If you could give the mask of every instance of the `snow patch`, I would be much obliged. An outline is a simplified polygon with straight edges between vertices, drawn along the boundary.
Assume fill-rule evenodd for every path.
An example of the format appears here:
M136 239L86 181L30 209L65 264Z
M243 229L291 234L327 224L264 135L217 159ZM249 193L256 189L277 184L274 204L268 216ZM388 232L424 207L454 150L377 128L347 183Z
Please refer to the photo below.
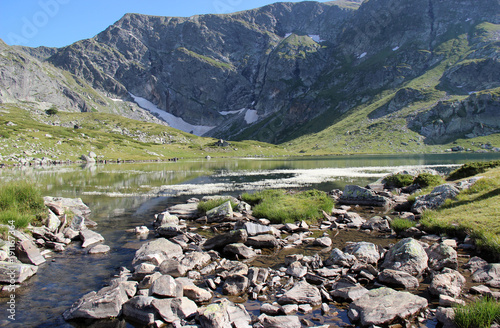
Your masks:
M130 93L134 100L140 107L149 111L154 114L158 114L159 117L169 124L170 127L177 129L200 136L213 129L215 127L205 126L199 126L188 123L181 118L173 115L165 111L160 109L155 105L146 99L136 96Z
M112 101L117 102L123 102L123 100L122 99L110 98Z
M357 57L359 59L364 58L367 54L367 52L365 52L363 53Z
M293 34L291 33L287 33L284 38L286 39L287 38Z
M322 40L319 35L307 35L312 39L314 39L312 40L318 43L324 42L326 40Z
M392 51L396 51L401 47L397 46L396 47L392 49Z
M243 109L232 111L222 111L218 113L222 115L225 116L234 114L238 114L244 111L245 109L244 107Z
M247 124L251 124L257 121L258 121L259 117L258 113L257 115L257 110L247 110L245 114L245 120Z

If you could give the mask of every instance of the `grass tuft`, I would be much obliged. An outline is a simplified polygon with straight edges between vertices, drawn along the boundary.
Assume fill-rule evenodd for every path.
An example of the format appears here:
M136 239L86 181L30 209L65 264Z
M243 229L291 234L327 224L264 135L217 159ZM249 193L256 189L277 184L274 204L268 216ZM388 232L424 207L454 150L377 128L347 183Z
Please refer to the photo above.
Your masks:
M459 328L489 328L494 323L500 323L500 303L488 297L485 297L474 302L463 306L459 306L455 308L455 316L454 321Z
M203 201L199 202L197 207L198 211L201 215L205 215L206 213L212 209L217 207L232 199L229 196L228 198L212 199L207 201ZM231 200L231 205L233 209L234 210L237 206L237 204L232 201Z
M473 176L479 174L483 173L489 169L494 168L500 166L500 160L494 160L496 161L482 162L473 162L465 164L453 172L448 176L447 180L453 181Z
M46 210L40 190L33 185L25 182L17 182L15 183L8 183L0 187L0 223L8 224L13 220L15 228L25 228L36 219L40 220L45 216Z
M416 222L407 219L399 218L394 218L390 224L391 228L397 233L398 233L402 232L412 227L414 227L416 226Z
M391 188L400 188L412 185L414 180L414 176L407 174L396 174L388 177L384 179L386 185Z
M445 183L445 181L441 176L428 173L420 173L415 179L413 183L417 184L421 187L423 188L428 187L437 186Z

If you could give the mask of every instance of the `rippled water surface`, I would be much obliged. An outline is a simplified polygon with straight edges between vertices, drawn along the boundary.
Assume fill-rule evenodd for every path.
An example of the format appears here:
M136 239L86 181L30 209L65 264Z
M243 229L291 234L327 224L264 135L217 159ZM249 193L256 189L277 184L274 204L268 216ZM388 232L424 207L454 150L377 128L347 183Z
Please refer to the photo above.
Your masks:
M308 158L246 159L181 160L177 162L138 164L120 164L89 166L72 166L40 168L17 168L0 170L0 183L13 180L25 180L34 182L42 188L44 195L81 198L92 210L92 219L99 224L95 230L105 237L105 242L113 250L107 255L87 255L76 242L62 254L54 254L52 259L40 266L38 273L16 291L16 319L14 323L5 320L7 298L0 296L0 326L25 327L74 327L61 319L62 312L84 294L103 287L121 266L129 266L135 252L143 242L127 230L139 225L150 225L155 214L174 204L185 202L188 198L214 194L227 194L234 195L265 188L315 188L327 191L337 188L341 189L347 184L366 185L389 173L396 172L403 169L429 167L442 172L449 172L454 165L474 160L498 159L498 154L448 154L436 155L345 156ZM262 265L273 266L269 259L260 259Z

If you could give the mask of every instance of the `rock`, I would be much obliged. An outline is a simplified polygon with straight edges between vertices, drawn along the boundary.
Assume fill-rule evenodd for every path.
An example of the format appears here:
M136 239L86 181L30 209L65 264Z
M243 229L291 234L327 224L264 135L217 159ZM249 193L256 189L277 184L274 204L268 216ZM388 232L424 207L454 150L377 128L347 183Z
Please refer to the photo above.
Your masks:
M172 215L167 211L157 214L155 214L155 220L153 226L158 227L168 224L179 225L179 221L180 222L178 217L174 215Z
M343 204L352 205L377 206L375 207L389 207L393 204L392 200L386 197L381 196L372 190L358 186L354 185L347 185L339 199L339 203Z
M313 310L312 306L309 304L302 304L298 306L299 312L306 314L311 313Z
M244 293L245 293L249 286L249 281L247 277L242 275L234 275L227 277L223 285L222 290L223 294L226 295L238 296L243 294Z
M443 205L446 200L455 198L459 194L460 190L452 184L445 184L434 188L430 194L418 197L416 199L412 207L412 211L420 214L424 211L428 209L435 209Z
M29 240L23 240L25 241L20 241L15 244L15 250L16 256L22 263L35 265L39 265L45 262L45 258L41 255L39 250L35 244Z
M301 328L302 326L298 316L289 316L291 315L284 316L268 316L264 314L259 317L259 321L264 328Z
M443 328L455 328L456 326L453 321L455 316L455 312L453 308L438 307L435 314L437 321L443 325Z
M134 267L134 274L133 276L134 280L140 281L144 279L146 276L154 273L157 267L153 264L147 263L142 263Z
M227 299L221 299L220 301L211 304L204 308L200 308L198 312L200 324L202 328L211 328L215 327L228 328L233 327L232 324L238 327L244 327L244 324L248 325L251 319L247 312L243 309L235 305Z
M326 261L328 265L338 265L344 267L351 267L355 262L356 264L357 258L351 254L347 254L343 252L337 248L335 248L331 253L329 257Z
M5 284L9 284L11 285L21 283L35 274L37 273L38 267L34 265L24 264L18 263L14 263L7 261L2 261L0 264L0 282Z
M268 226L251 222L243 222L245 223L237 224L235 228L238 229L244 229L248 232L248 236L254 236L266 234L273 234L272 228Z
M141 247L136 253L134 259L132 263L134 264L140 262L150 261L156 258L156 263L162 263L165 259L177 257L182 256L183 252L181 246L170 241L164 238L160 238L147 242L141 246Z
M270 303L263 303L260 308L260 312L267 315L276 316L280 314L283 314L283 310L281 306L269 304Z
M135 227L135 233L139 235L143 234L147 234L149 233L149 229L145 226L138 226L140 227Z
M229 220L233 218L233 212L232 208L231 201L228 201L223 204L217 207L210 210L206 213L207 219L208 217L208 222L221 222L225 220Z
M76 238L80 236L79 231L73 230L74 229L67 227L69 228L64 229L64 230L63 234L65 238L67 238L71 240L75 240Z
M191 202L193 203L179 204L175 205L168 208L167 210L171 215L175 215L176 216L180 219L194 219L198 218L198 208L197 210L198 203L196 202Z
M179 285L172 276L167 275L163 275L155 280L152 284L150 288L150 295L159 297L163 297L178 298L183 297L183 290L182 285Z
M254 250L245 245L241 243L236 243L234 244L230 244L225 246L223 250L224 253L234 255L232 256L236 256L239 258L248 259L256 257L257 255Z
M83 242L81 247L85 248L91 245L104 241L104 237L98 233L88 229L83 229L85 230L80 231L80 238L81 238Z
M183 227L176 224L175 224L168 223L161 226L156 229L156 232L160 237L171 238L179 235L182 234L182 229Z
M188 268L182 265L178 260L174 259L166 259L166 260L162 262L159 268L160 272L165 275L169 275L175 278L185 276L188 270Z
M227 276L236 275L241 275L245 276L248 275L249 270L248 266L244 263L237 261L226 261L223 263L221 263L221 268L227 272Z
M123 281L119 283L122 286L126 293L129 298L136 296L138 284L136 281Z
M184 255L184 256L181 261L181 265L185 267L187 269L185 270L201 269L207 265L211 262L211 258L209 254L205 252L195 251L194 252L190 252Z
M428 262L429 268L432 270L439 271L446 267L456 270L458 267L458 256L456 251L451 247L443 243L436 243L426 249L427 254L429 259Z
M391 228L388 220L379 216L376 216L371 218L367 221L361 226L361 229L365 229L377 231L386 232L391 231Z
M48 213L49 211L48 217L45 223L45 225L49 230L50 231L54 233L57 233L60 225L61 225L61 222L55 213L54 213L49 209Z
M312 304L313 306L320 305L322 301L321 295L319 289L316 287L311 285L305 281L300 281L291 289L286 292L283 296L278 299L278 303L282 305L285 304Z
M48 196L43 198L46 206L50 208L63 208L65 212L71 212L77 216L81 216L86 217L90 215L91 211L89 207L79 198L71 199L73 198L49 197ZM72 228L76 231L77 229Z
M432 281L429 287L429 292L434 295L441 295L441 294L449 296L456 298L461 294L462 288L465 284L466 280L458 271L447 268L445 268L441 273L437 274L433 277Z
M259 249L266 248L275 248L279 247L279 243L277 239L274 235L268 234L264 234L266 235L260 235L249 237L245 243L248 246Z
M472 279L474 282L485 283L491 285L492 283L496 285L496 282L500 281L500 263L494 263L490 264L486 263L481 266L471 266L471 269L476 268L472 275Z
M103 288L97 292L93 291L85 295L76 302L68 309L63 314L63 318L66 320L79 319L103 319L117 317L121 314L123 304L128 301L128 297L122 285L117 285L115 286L109 286Z
M332 245L332 241L331 238L327 237L319 237L321 238L316 238L313 243L313 246L325 247L329 247Z
M212 292L194 285L190 285L188 286L184 286L183 290L184 296L197 303L203 303L208 302L212 299L213 295Z
M384 287L371 290L363 296L349 305L348 315L352 322L360 322L361 326L366 327L373 325L385 325L390 323L397 319L405 319L418 313L426 308L428 304L427 299L405 292L396 291L389 288Z
M158 310L152 304L156 299L152 297L146 296L135 296L129 300L123 305L122 310L123 316L131 321L144 325L150 325L154 323L157 318L159 318Z
M443 294L440 294L439 297L439 306L448 307L454 307L460 305L465 305L465 301L460 300Z
M153 274L145 276L140 282L138 286L139 289L149 289L154 281L163 275L159 272L154 272Z
M358 299L365 295L369 291L365 287L346 279L341 279L334 283L330 292L331 297L339 298L346 301L353 301Z
M107 253L110 251L110 247L106 245L96 245L89 250L89 254L100 254Z
M228 233L216 236L206 241L203 246L205 250L217 249L221 249L225 247L225 246L229 244L240 243L244 243L247 241L248 237L246 230L241 229L239 230L235 230Z
M344 253L354 255L357 259L357 260L365 263L370 264L376 265L381 258L383 253L384 252L382 248L372 243L366 242L358 242L354 243L348 243L344 249Z
M75 215L73 218L69 227L70 228L75 231L77 231L79 232L86 229L85 220L85 218L84 217Z
M248 278L249 278L249 282L251 285L255 285L264 284L268 280L269 274L269 269L267 268L263 268L253 267L249 269Z
M397 243L385 254L385 259L381 267L383 268L403 271L415 276L420 276L428 266L428 257L425 250L419 242L412 238L404 238Z
M308 268L306 266L302 266L302 264L298 261L294 261L296 262L291 263L289 267L287 269L285 273L293 277L300 278L304 277L307 273L308 272Z
M348 228L357 229L361 228L362 226L366 221L366 220L361 217L358 213L352 212L347 212L344 216L343 222L346 223Z
M87 163L96 163L96 160L93 158L85 154L84 154L80 156L81 160Z
M166 299L154 299L151 304L156 310L164 321L168 323L172 323L178 320L185 320L194 316L197 312L198 308L196 304L191 300L185 297L180 298Z
M388 285L389 287L409 289L416 289L419 287L419 283L418 279L406 272L388 269L384 269L378 276L378 281L383 284Z

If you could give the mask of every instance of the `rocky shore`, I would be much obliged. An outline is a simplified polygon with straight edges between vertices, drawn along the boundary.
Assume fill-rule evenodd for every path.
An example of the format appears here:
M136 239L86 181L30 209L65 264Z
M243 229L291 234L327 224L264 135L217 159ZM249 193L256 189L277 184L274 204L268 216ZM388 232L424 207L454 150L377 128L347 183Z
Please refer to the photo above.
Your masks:
M199 199L192 199L158 214L150 227L136 227L136 234L156 234L137 251L129 268L122 268L108 286L85 295L62 314L65 320L83 321L106 320L108 326L121 327L124 319L140 326L164 327L326 327L342 321L338 309L346 305L348 317L353 325L372 327L400 324L404 326L424 325L427 320L437 320L452 327L453 305L460 304L478 294L499 298L500 277L497 273L499 265L464 253L474 248L469 238L461 240L427 234L417 228L411 228L397 236L389 225L393 216L367 216L366 206L386 206L385 211L412 220L425 208L436 208L461 189L467 188L475 182L471 180L464 183L438 186L430 195L418 197L411 212L393 212L392 208L404 208L407 196L402 189L396 195L378 184L366 188L351 186L331 192L339 206L324 214L324 221L311 225L304 221L284 224L271 224L268 220L253 217L251 206L233 197L201 218L197 209ZM335 240L352 231L359 231L372 239L379 237L380 243L354 240L336 248ZM273 266L263 265L262 258L272 258ZM230 202L237 204L234 212Z

